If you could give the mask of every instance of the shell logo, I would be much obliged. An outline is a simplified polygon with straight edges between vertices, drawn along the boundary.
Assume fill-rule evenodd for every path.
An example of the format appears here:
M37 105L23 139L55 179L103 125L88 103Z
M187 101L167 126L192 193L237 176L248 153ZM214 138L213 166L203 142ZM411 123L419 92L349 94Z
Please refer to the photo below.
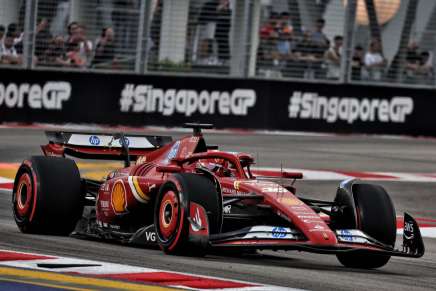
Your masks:
M119 214L127 212L127 206L126 191L122 181L117 181L114 186L112 190L111 199L113 209L116 214Z

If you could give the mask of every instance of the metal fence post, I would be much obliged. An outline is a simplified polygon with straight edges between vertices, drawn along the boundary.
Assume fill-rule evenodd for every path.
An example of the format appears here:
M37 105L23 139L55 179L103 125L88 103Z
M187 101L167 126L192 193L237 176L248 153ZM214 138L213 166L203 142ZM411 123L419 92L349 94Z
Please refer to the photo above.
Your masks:
M29 69L33 68L34 45L35 39L35 31L37 11L38 0L26 0L25 7L25 17L24 28L23 51L23 59L24 57L23 66L24 68Z
M149 0L142 0L140 6L140 15L138 31L138 35L136 53L135 68L135 72L139 74L143 74L146 72L146 68L148 57L149 36L150 32L150 23L152 4L153 1Z
M246 77L248 73L247 63L248 61L248 42L249 38L248 31L250 24L250 0L236 0L235 3L232 19L232 27L234 27L233 34L231 41L231 49L230 72L231 75L237 77Z
M357 0L348 0L345 13L344 30L343 35L344 33L344 40L343 49L341 57L341 68L340 83L347 83L350 81L351 77L353 50L354 36L354 32L356 16Z
M250 8L251 10L249 27L251 27L250 32L248 35L248 40L249 44L248 49L247 74L248 77L252 77L256 75L257 58L257 54L259 43L260 18L261 14L261 0L251 0L251 4Z

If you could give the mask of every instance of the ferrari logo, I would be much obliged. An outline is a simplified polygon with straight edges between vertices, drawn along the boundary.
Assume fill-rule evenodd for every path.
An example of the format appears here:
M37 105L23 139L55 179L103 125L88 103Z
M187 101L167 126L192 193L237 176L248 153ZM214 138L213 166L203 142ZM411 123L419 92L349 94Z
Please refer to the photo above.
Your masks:
M237 190L241 190L239 188L241 187L239 187L241 182L242 181L234 181L234 189Z

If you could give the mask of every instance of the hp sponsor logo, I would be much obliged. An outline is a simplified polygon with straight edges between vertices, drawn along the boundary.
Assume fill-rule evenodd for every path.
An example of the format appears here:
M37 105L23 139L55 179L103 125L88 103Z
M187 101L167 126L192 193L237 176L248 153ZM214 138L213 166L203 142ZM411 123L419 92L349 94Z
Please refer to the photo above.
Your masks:
M272 230L272 237L275 238L285 238L287 236L287 232L285 228L283 227L274 227Z
M98 137L94 135L89 137L89 142L91 145L98 146L100 144L100 140L99 137Z
M349 230L345 229L341 229L343 230L340 230L340 235L342 239L346 241L353 242L353 238L352 234Z
M128 147L130 143L130 141L126 136L124 139L124 142ZM121 137L119 140L119 143L122 147L123 145L123 143Z

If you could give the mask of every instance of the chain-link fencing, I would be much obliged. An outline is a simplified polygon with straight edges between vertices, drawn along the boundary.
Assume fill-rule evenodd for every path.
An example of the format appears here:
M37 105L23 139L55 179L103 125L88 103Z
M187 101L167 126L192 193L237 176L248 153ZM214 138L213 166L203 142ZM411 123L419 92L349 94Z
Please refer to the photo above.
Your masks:
M435 86L434 72L436 32L436 1L430 0L0 0L0 66L6 66L41 69L130 71L142 74L147 72L221 75L291 80L370 83L375 84L400 84L422 86Z

